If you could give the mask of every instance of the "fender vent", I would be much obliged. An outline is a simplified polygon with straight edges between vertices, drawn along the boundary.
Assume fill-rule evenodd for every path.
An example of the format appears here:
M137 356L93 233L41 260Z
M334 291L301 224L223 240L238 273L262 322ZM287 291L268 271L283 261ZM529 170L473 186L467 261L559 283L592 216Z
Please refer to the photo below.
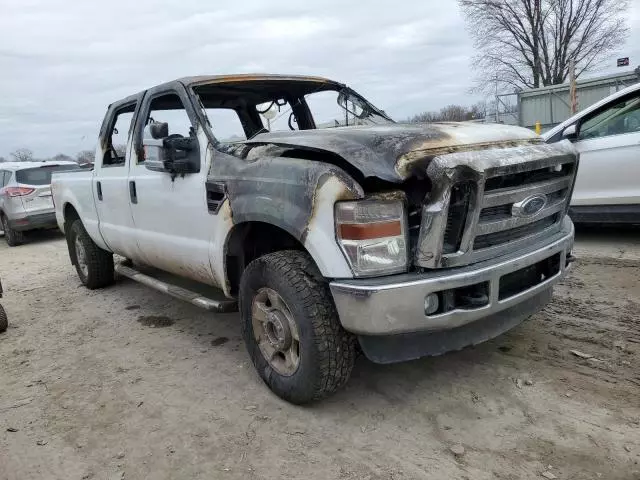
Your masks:
M221 206L226 198L226 187L224 183L220 182L212 182L206 181L206 187L207 203L208 211L213 214L217 214Z

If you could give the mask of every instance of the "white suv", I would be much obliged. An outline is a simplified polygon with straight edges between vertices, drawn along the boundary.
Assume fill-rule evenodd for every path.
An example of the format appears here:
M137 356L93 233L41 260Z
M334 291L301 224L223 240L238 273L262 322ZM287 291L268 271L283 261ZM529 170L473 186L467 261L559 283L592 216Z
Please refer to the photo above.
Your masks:
M72 162L48 162L24 162L0 163L0 230L4 231L5 240L9 246L15 246L24 242L24 232L30 230L52 228L57 228L56 220L50 185L52 172L79 169L78 165Z
M551 143L564 139L570 139L580 154L580 164L571 203L570 214L573 221L577 223L640 223L640 82L606 98L580 112L543 135L547 142Z

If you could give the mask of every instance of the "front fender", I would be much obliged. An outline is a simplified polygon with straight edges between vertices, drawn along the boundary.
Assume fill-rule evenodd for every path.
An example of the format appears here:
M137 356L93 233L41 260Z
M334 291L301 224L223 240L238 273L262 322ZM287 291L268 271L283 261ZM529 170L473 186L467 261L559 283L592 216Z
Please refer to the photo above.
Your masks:
M262 158L250 163L240 162L236 158L220 155L211 165L210 180L224 181L228 197L231 217L234 225L246 222L257 221L268 223L287 231L303 245L313 258L322 274L328 278L352 278L352 273L335 239L334 214L334 205L337 201L361 198L364 196L361 186L341 169L332 165L316 161L292 158L272 157Z

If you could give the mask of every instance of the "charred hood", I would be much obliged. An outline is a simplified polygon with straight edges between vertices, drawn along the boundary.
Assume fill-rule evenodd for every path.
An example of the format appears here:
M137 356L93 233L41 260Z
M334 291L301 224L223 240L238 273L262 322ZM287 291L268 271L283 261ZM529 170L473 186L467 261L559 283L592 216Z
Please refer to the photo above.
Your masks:
M281 147L318 152L326 152L340 157L361 172L364 177L374 177L393 182L400 182L412 175L415 169L424 170L432 158L438 155L468 150L516 146L529 143L539 143L543 141L532 132L524 128L493 124L459 123L436 123L427 125L395 124L372 126L341 127L326 129L263 133L243 143L252 147L263 145L276 145Z

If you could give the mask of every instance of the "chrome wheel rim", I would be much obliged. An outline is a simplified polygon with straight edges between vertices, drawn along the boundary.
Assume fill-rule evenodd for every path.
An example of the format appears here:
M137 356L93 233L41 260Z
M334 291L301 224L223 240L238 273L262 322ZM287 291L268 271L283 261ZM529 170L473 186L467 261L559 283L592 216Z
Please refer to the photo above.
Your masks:
M252 324L254 337L264 358L277 373L284 376L291 376L297 371L300 361L300 342L299 333L291 311L282 298L275 290L263 286L254 296L252 304Z
M85 278L88 274L88 266L86 256L86 251L79 238L75 238L75 247L76 259L78 267L82 273Z

